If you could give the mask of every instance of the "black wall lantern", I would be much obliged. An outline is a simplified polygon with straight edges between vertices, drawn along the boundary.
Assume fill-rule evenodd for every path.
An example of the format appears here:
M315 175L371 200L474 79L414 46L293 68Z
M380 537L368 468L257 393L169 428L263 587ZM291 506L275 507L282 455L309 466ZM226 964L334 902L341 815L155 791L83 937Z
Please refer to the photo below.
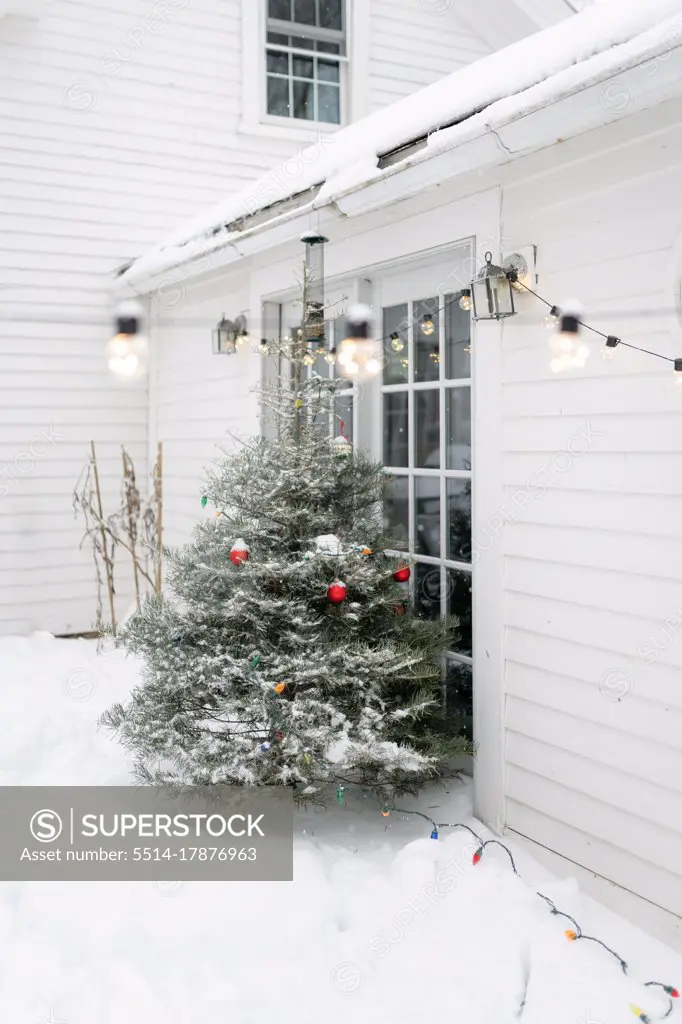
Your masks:
M212 333L214 354L235 354L239 346L248 333L246 318L241 314L234 322L227 319L223 316Z
M491 252L487 252L485 256L486 264L471 285L471 296L473 304L473 315L475 320L499 320L515 315L514 291L513 284L520 275L515 267L503 267L493 264Z

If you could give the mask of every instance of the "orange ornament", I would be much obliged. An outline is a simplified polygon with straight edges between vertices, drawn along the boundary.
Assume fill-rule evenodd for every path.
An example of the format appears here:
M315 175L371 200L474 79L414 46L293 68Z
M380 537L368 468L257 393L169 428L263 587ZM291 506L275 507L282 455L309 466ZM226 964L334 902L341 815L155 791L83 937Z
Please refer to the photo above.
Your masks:
M274 690L277 694L281 694L284 691L286 687L286 683L282 682L274 686Z

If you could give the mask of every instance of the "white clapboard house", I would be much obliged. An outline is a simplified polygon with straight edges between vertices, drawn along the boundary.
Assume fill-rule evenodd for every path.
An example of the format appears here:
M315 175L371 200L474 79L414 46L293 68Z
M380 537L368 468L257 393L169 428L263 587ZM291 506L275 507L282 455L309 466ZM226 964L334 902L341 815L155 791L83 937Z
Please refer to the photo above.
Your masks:
M171 541L184 541L199 516L200 472L226 434L259 431L259 409L251 389L265 370L258 342L299 323L300 234L313 230L326 236L326 299L338 312L359 299L371 305L380 336L399 333L381 377L348 392L342 413L355 444L381 457L394 480L386 512L417 561L416 590L427 614L456 613L463 624L448 676L459 685L473 674L474 720L480 751L475 770L476 811L485 821L562 861L603 899L678 945L682 898L682 396L672 360L682 356L680 285L682 275L682 10L677 0L606 0L493 53L347 128L181 227L122 273L118 294L146 297L153 348L149 390L149 441L163 440L170 472L166 512ZM568 311L571 295L582 302L582 319L605 337L581 329L577 364L561 370L545 320L551 308L524 289L514 292L515 314L504 319L475 319L460 301L488 253L498 265L526 267L525 283L551 304ZM234 355L213 354L212 330L223 315L247 318L249 339ZM430 593L419 582L436 571L442 584ZM155 299L172 295L172 309Z
M341 332L345 308L359 299L371 305L380 335L399 334L383 375L344 398L343 418L354 443L381 458L395 480L386 513L416 559L415 588L426 614L456 613L463 625L447 674L454 686L473 680L477 815L574 872L604 900L678 946L682 904L682 394L671 359L681 357L682 199L682 6L678 0L370 0L336 4L322 0L156 0L53 0L31 5L0 2L2 269L0 273L0 446L4 463L0 505L0 628L6 632L87 630L93 611L92 570L70 512L70 491L92 437L101 447L106 494L115 495L122 440L139 462L164 441L166 541L182 543L200 517L201 472L228 436L262 429L253 387L268 369L257 342L297 326L302 232L326 236L326 299L339 314L330 333ZM489 252L498 265L526 267L525 284L557 307L580 299L583 319L607 337L580 331L590 357L557 373L542 300L516 290L514 316L474 320L464 295ZM147 380L126 386L107 376L105 351L115 302L133 295L144 302L152 361ZM222 316L246 319L249 339L234 355L213 354L212 331Z
M108 375L105 347L112 330L116 273L186 218L258 181L275 164L282 167L272 180L257 185L257 203L267 203L271 189L294 189L304 167L299 155L312 142L323 151L340 127L386 106L558 18L574 16L564 0L485 0L492 17L484 16L477 1L409 0L81 0L0 0L0 633L24 633L38 629L66 635L89 629L96 614L92 555L78 547L83 528L71 511L72 492L94 439L99 456L105 511L114 511L119 499L122 442L134 458L139 477L146 478L150 438L147 383L123 388ZM183 453L169 441L168 485L172 496L192 474L205 449L190 444ZM171 286L155 293L154 309L172 311L177 295ZM124 612L133 591L120 588L120 612ZM166 400L180 409L185 403L179 392ZM223 374L226 368L214 362L211 372Z

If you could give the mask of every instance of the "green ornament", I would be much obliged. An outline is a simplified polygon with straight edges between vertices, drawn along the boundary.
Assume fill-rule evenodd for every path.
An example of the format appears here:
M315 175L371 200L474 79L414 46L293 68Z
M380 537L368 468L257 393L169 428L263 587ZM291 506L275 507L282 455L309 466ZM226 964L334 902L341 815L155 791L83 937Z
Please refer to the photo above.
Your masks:
M312 757L310 753L306 751L303 755L302 759L305 764L311 764L312 762Z
M208 498L204 495L201 500L201 504L202 508L206 508L208 502Z
M255 669L260 665L261 659L260 655L256 654L252 658L249 664L250 669Z
M336 799L339 805L342 806L345 804L345 791L343 786L339 785L337 789L336 795Z

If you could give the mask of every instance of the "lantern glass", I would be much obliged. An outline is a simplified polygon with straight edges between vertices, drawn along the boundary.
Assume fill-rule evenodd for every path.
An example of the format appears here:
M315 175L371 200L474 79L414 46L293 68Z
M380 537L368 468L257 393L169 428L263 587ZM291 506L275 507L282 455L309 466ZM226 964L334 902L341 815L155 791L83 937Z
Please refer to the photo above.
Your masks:
M486 253L486 265L472 284L471 289L475 320L488 319L498 320L515 315L514 294L512 283L504 269L493 264L491 253Z
M237 332L234 324L223 317L213 332L213 350L214 354L234 354L237 349Z

